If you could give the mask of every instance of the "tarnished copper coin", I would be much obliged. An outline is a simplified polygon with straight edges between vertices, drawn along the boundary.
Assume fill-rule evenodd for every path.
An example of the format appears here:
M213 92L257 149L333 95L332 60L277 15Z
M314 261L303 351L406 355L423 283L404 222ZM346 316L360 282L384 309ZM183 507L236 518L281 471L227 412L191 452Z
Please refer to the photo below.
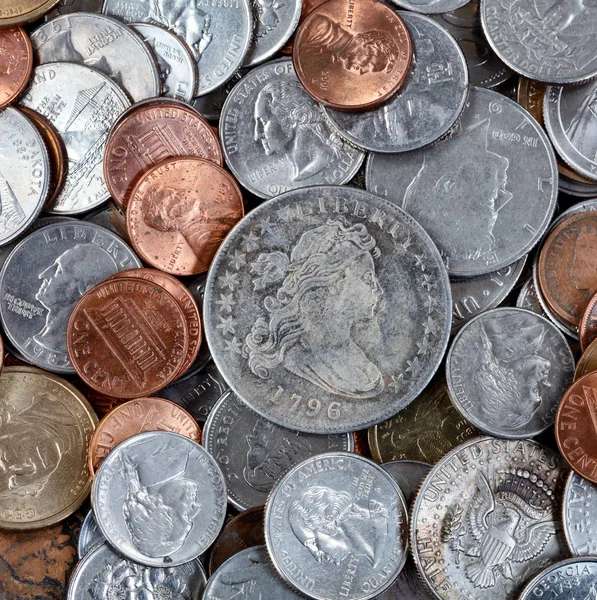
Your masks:
M584 312L579 325L579 340L582 352L584 352L588 347L597 337L597 293L590 300Z
M404 21L387 5L377 0L328 0L310 13L296 33L293 52L293 62L297 76L310 95L323 104L339 110L356 111L374 108L381 104L398 90L408 74L413 52L411 38Z
M143 173L166 159L179 156L193 156L211 161L220 166L223 164L223 156L219 139L208 122L189 106L177 101L159 99L133 106L116 122L109 136L106 146L104 162L104 175L107 186L113 199L120 207L125 209L130 195L137 180Z
M199 274L207 270L217 250L229 231L244 215L243 199L237 183L225 170L211 162L202 159L189 157L169 159L144 173L133 190L127 210L127 227L132 245L145 262L156 268L177 276Z
M123 278L103 282L88 291L77 303L70 317L67 329L67 347L70 359L79 376L88 385L97 391L108 396L129 399L149 396L169 384L177 375L188 351L189 334L184 313L172 295L156 284L142 279Z
M574 375L574 382L587 374L597 370L597 339L592 341L583 353L578 361Z
M0 29L0 109L12 103L23 92L29 81L33 66L33 52L31 43L28 36L21 27L12 27L5 29ZM2 17L3 9L0 3L0 26L2 26Z
M140 433L151 431L170 431L187 437L199 443L201 439L201 431L198 424L191 415L174 402L158 397L134 399L116 407L100 421L90 441L88 453L88 467L93 476L99 466L112 449L126 439Z

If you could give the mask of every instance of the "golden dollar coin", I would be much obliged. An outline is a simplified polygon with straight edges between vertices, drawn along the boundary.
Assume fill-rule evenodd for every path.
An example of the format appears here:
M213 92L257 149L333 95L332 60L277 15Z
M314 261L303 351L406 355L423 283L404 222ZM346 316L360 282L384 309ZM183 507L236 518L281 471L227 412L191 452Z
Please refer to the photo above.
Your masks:
M39 18L49 11L57 4L59 0L3 0L0 4L0 27L7 27L27 23L35 20Z

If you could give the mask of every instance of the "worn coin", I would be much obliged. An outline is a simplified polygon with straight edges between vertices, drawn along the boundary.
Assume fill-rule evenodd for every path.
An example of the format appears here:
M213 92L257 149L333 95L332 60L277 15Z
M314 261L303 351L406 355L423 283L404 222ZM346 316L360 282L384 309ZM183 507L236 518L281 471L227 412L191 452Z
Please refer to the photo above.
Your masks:
M406 500L407 506L411 505L423 480L431 468L431 464L413 460L401 460L383 463L381 465L397 482Z
M594 295L589 302L584 312L579 324L579 339L582 351L585 351L593 340L597 339L597 295Z
M0 108L4 108L18 98L27 85L33 68L33 54L30 39L24 30L18 26L4 29L0 29Z
M17 0L13 2L3 2L0 8L0 27L3 28L30 22L39 18L51 9L59 0Z
M597 370L597 340L594 340L582 354L579 360L575 371L574 378L575 381L587 374Z
M81 559L87 554L106 541L96 522L92 510L90 510L87 514L81 525L78 541L77 549L79 559Z
M549 318L547 314L544 310L538 298L536 289L532 277L525 282L520 291L516 301L516 306L530 311L543 317Z
M451 276L474 276L494 271L514 262L529 252L545 232L554 213L557 194L557 164L549 140L537 122L515 102L491 90L472 87L457 129L451 135L428 148L398 155L371 154L367 164L367 189L387 198L412 215L426 230L438 246Z
M569 549L574 556L597 555L597 539L593 516L597 508L597 487L592 483L581 477L577 473L571 472L567 479L562 501L562 515L563 529Z
M97 523L108 542L129 558L147 566L175 566L194 560L212 544L221 530L226 512L226 485L223 475L215 461L199 444L187 438L171 432L158 431L139 434L122 442L105 459L96 475L92 492L92 504Z

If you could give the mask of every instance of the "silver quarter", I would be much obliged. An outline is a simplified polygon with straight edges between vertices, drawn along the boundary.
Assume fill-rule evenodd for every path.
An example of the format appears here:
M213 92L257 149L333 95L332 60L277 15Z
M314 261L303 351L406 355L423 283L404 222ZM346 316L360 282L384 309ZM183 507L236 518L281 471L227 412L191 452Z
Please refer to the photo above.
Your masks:
M364 153L346 144L328 123L319 105L307 94L296 76L291 58L271 62L250 71L230 92L222 109L219 130L226 162L241 184L259 197L268 198L290 190L313 185L339 185L348 182L358 170L364 159Z
M103 534L111 545L128 558L145 565L158 567L175 566L192 561L209 548L221 530L226 514L226 484L221 471L213 458L196 442L180 435L163 431L138 434L119 444L104 460L96 474L92 491L92 504L96 520Z
M531 440L503 440L495 438L475 438L453 449L437 463L424 481L413 508L411 524L411 546L418 569L427 584L441 600L453 600L482 598L486 600L515 600L520 584L546 566L568 555L562 533L559 500L566 472L563 460L558 454Z
M532 116L515 102L491 90L472 87L457 129L448 137L428 148L396 156L371 154L367 164L367 189L392 201L412 215L426 230L439 248L451 276L476 276L505 267L528 253L538 242L547 228L554 212L558 190L557 181L558 175L555 155L546 134Z
M101 13L103 0L60 0L57 4L50 12L45 15L44 20L48 21L60 15L78 12L90 12Z
M530 311L543 317L548 318L547 314L544 310L538 298L537 291L531 276L522 287L517 298L516 306Z
M428 463L412 460L399 460L380 464L397 482L405 498L407 505L410 506L416 495L421 483L432 467Z
M64 141L68 155L67 174L65 182L50 211L56 214L77 214L96 208L110 197L103 176L103 155L110 127L116 119L130 104L126 94L108 77L88 67L72 63L57 62L39 66L35 69L31 84L19 102L24 105L37 111L47 118L56 128Z
M426 16L400 11L399 15L407 25L413 45L413 59L410 74L400 91L379 108L370 111L350 113L324 108L324 113L340 135L357 147L374 152L391 153L410 151L426 146L440 138L452 127L462 111L468 94L468 72L466 60L455 39L442 27Z
M523 439L536 436L553 425L557 408L564 393L572 383L574 374L574 358L569 345L562 333L546 318L519 308L498 308L479 315L464 326L455 338L446 360L446 378L451 399L458 411L478 429L490 435L514 439Z
M563 529L570 552L575 556L597 555L597 529L594 519L597 509L597 486L581 477L574 472L570 472L565 487L562 503L562 513Z
M328 452L340 451L353 452L354 441L351 433L329 435L325 436L303 433L283 428L262 417L243 402L232 392L228 390L211 410L202 434L202 444L218 463L226 478L229 502L240 511L264 505L274 483L289 469L307 458Z
M30 234L17 245L7 259L0 274L0 317L4 332L26 361L44 369L59 373L75 373L68 356L66 345L66 330L69 317L76 303L87 290L118 272L142 266L135 254L120 238L109 231L94 224L78 221L70 221L46 226Z
M365 600L376 596L391 585L403 567L407 556L407 507L403 496L395 480L378 465L358 455L337 452L325 454L305 460L291 470L276 483L268 499L265 510L265 537L268 551L275 568L286 581L301 592L317 600Z
M468 3L470 0L392 0L393 3L402 8L408 9L408 10L425 14L442 13L458 9Z
M80 560L87 554L99 546L105 543L105 539L98 526L93 515L93 511L90 510L82 523L78 541L78 556Z
M441 361L449 334L452 313L448 278L437 249L417 222L388 201L353 187L321 186L289 192L264 203L249 213L226 238L210 268L204 302L205 333L216 365L237 395L262 416L291 429L316 433L334 433L361 429L390 417L410 403L427 384Z

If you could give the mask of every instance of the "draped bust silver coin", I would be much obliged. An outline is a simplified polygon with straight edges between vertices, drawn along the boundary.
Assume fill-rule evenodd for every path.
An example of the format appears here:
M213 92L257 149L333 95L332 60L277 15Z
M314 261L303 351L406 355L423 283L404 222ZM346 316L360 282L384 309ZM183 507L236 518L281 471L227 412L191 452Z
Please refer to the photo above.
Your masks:
M69 359L66 345L66 332L67 324L74 306L86 291L118 272L141 267L141 263L129 246L118 236L100 226L80 221L68 221L46 226L25 237L14 249L5 262L0 275L0 317L4 332L26 361L44 369L59 373L76 373Z
M97 207L110 197L103 175L103 159L105 146L110 128L117 118L130 104L126 94L108 77L91 68L74 63L56 62L38 66L34 71L31 84L21 98L20 103L41 113L55 126L64 142L68 155L66 180L50 211L57 214L78 214Z
M265 537L268 551L275 568L288 583L310 597L319 600L365 600L375 597L390 586L403 568L407 555L407 507L403 496L395 480L378 465L363 457L347 453L329 453L307 459L290 470L274 486L265 507Z
M573 556L597 555L597 528L594 519L597 509L597 486L571 471L567 479L562 502L563 506L562 512L563 528L568 546Z
M0 138L0 246L10 243L27 229L37 217L43 207L48 195L50 180L50 165L46 146L39 132L30 120L15 108L8 107L0 111L0 129L3 134Z
M470 0L392 0L392 2L400 7L416 12L427 14L442 13L458 9L468 3Z
M553 215L558 191L556 158L548 138L536 120L517 103L491 90L472 87L457 128L446 138L427 148L396 156L392 155L371 154L367 164L367 189L392 201L412 215L426 230L438 246L451 276L474 276L497 270L514 262L529 252L543 236Z
M450 451L435 465L423 483L413 506L411 521L411 546L419 572L430 589L442 600L458 600L462 598L482 598L486 600L514 600L521 583L528 579L543 567L568 555L561 531L560 497L563 487L566 468L561 456L532 440L506 440L494 438L475 438Z
M446 360L446 378L451 400L460 413L478 429L490 435L515 439L532 438L553 425L556 411L564 393L572 383L574 374L574 357L565 336L546 318L519 308L498 308L480 314L464 326L455 338Z
M105 543L105 539L98 526L93 515L93 511L90 510L82 523L79 535L77 550L79 559L81 559L87 554L99 546Z
M209 548L221 530L226 514L226 484L221 471L213 458L196 442L178 434L163 431L139 434L127 439L111 451L97 471L92 491L92 504L96 520L102 533L110 544L127 558L148 566L161 567L176 566L193 560Z
M258 206L243 219L221 245L209 271L204 304L205 333L216 365L235 393L261 415L287 428L316 433L334 433L360 429L388 418L411 402L427 384L442 359L450 328L451 303L448 278L439 253L424 230L411 217L387 201L355 187L319 186L288 192Z
M468 72L466 60L455 39L442 27L428 17L400 10L399 15L407 25L413 45L413 60L409 76L399 92L379 108L364 112L343 112L327 108L323 109L326 116L342 137L359 147L373 152L394 153L409 151L423 147L442 137L454 124L463 109L468 93Z
M250 408L232 392L228 390L213 408L202 432L202 445L216 459L226 478L229 502L240 511L264 505L268 494L276 481L292 466L314 455L335 451L353 451L354 445L352 433L325 435L307 434L283 428L264 418Z

